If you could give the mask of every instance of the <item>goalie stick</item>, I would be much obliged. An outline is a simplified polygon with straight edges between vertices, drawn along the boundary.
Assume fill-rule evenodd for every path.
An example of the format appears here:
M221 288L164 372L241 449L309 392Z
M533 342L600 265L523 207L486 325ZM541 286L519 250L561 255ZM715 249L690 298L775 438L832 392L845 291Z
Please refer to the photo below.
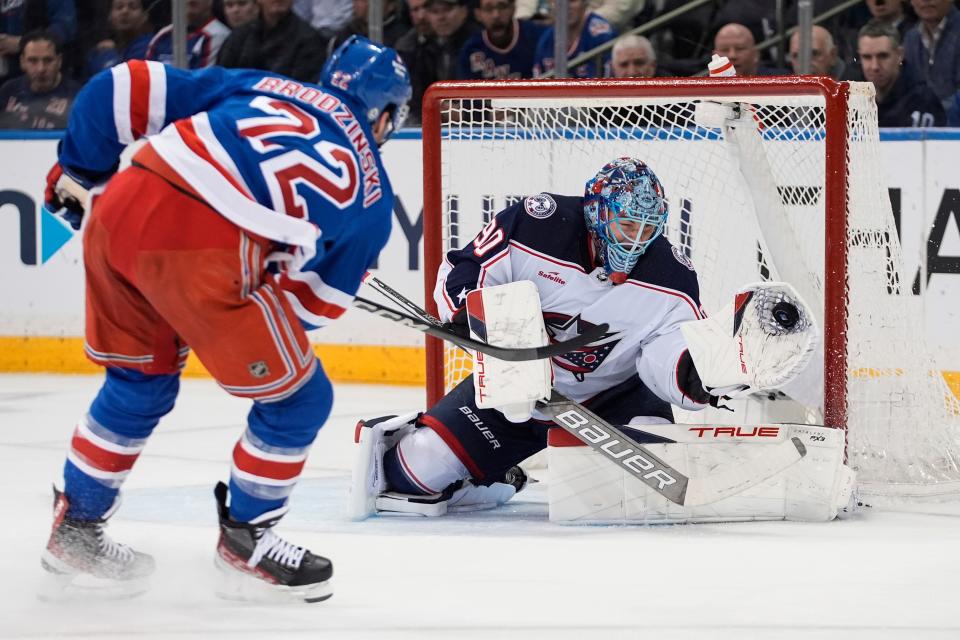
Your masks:
M781 443L767 447L763 455L753 460L717 470L703 477L688 477L661 460L646 448L581 405L554 390L549 401L537 403L537 409L552 419L556 424L667 499L676 504L689 507L703 506L737 494L764 481L806 456L806 448L798 438L794 437ZM439 321L413 302L375 277L368 277L365 283L422 318L422 322L439 329ZM563 344L571 344L575 339Z
M516 348L503 348L466 337L462 337L440 325L438 321L431 321L424 319L430 315L421 310L420 319L358 296L354 298L352 305L376 315L452 343L468 350L480 351L493 357L507 361L520 361L546 359L573 351L601 338L610 327L605 323L590 328L572 339L538 347Z
M646 448L578 403L554 390L550 401L537 403L537 409L549 417L559 426L668 500L681 506L694 507L706 505L737 494L764 481L806 456L806 448L797 437L766 447L763 455L744 463L717 468L707 476L689 477L679 472L653 454Z

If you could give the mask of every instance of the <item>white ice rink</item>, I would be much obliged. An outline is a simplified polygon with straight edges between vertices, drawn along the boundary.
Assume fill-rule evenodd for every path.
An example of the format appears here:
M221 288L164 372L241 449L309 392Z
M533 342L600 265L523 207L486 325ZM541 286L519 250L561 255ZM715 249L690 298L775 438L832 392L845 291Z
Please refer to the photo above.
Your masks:
M126 484L124 502L109 529L113 537L154 555L159 563L151 591L136 600L50 606L34 597L41 575L39 556L50 526L51 483L59 480L68 438L99 385L99 377L0 376L0 637L5 638L385 638L535 638L600 640L610 638L847 638L960 638L960 508L920 507L909 513L875 512L827 524L771 523L644 527L561 527L547 522L544 483L536 485L501 510L436 519L379 518L355 524L342 516L356 419L420 406L423 392L411 388L338 385L333 417L320 433L280 533L335 561L334 598L311 605L258 606L224 602L213 596L216 521L212 486L227 477L230 452L243 427L247 403L226 395L210 381L185 380L176 410L161 423Z

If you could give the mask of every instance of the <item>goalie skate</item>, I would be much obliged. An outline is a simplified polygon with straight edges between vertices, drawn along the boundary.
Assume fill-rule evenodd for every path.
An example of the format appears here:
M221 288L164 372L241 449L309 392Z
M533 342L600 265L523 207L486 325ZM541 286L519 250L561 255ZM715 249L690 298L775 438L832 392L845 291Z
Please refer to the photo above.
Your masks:
M152 557L112 540L104 531L106 521L119 505L118 500L103 518L95 520L79 520L68 517L69 499L54 487L54 521L50 537L41 558L41 564L46 573L46 579L38 595L40 599L49 601L79 599L111 599L135 597L148 589L148 577L153 573L155 565Z
M268 512L256 522L247 523L231 520L226 502L227 486L219 482L215 488L220 524L220 536L214 563L220 573L221 581L216 594L224 599L259 602L319 602L332 597L331 579L333 572L332 561L282 539L272 529L279 519Z

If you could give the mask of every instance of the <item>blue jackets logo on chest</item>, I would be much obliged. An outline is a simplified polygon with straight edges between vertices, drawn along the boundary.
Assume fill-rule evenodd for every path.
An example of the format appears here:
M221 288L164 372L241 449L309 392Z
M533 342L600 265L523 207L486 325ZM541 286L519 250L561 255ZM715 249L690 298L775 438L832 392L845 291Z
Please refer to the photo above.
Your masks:
M557 205L553 198L547 194L542 193L537 195L531 196L525 199L524 206L526 213L532 217L539 219L545 219L551 216L557 210Z
M596 370L605 360L620 341L617 339L599 344L591 345L552 359L554 365L573 374L578 381L582 382L587 374ZM553 312L543 312L545 327L551 339L565 339L580 334L587 328L594 326L592 323L582 320L579 315L574 316ZM604 335L601 340L616 333L611 332Z

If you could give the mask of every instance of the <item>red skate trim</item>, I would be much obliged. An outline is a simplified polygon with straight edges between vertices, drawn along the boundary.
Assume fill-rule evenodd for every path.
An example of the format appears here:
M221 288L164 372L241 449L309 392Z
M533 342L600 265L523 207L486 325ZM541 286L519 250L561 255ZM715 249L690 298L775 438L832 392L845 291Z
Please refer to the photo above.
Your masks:
M466 468L474 479L479 480L485 480L485 475L469 454L463 445L448 428L448 427L432 416L425 414L420 417L420 422L424 425L434 430L447 445Z
M65 494L60 492L54 504L54 511L53 509L54 516L53 529L56 529L62 522L69 508L69 500Z
M258 566L251 568L244 559L229 550L226 546L221 543L218 547L217 551L221 558L227 562L228 564L242 573L256 577L272 584L279 584L276 577L262 569Z

